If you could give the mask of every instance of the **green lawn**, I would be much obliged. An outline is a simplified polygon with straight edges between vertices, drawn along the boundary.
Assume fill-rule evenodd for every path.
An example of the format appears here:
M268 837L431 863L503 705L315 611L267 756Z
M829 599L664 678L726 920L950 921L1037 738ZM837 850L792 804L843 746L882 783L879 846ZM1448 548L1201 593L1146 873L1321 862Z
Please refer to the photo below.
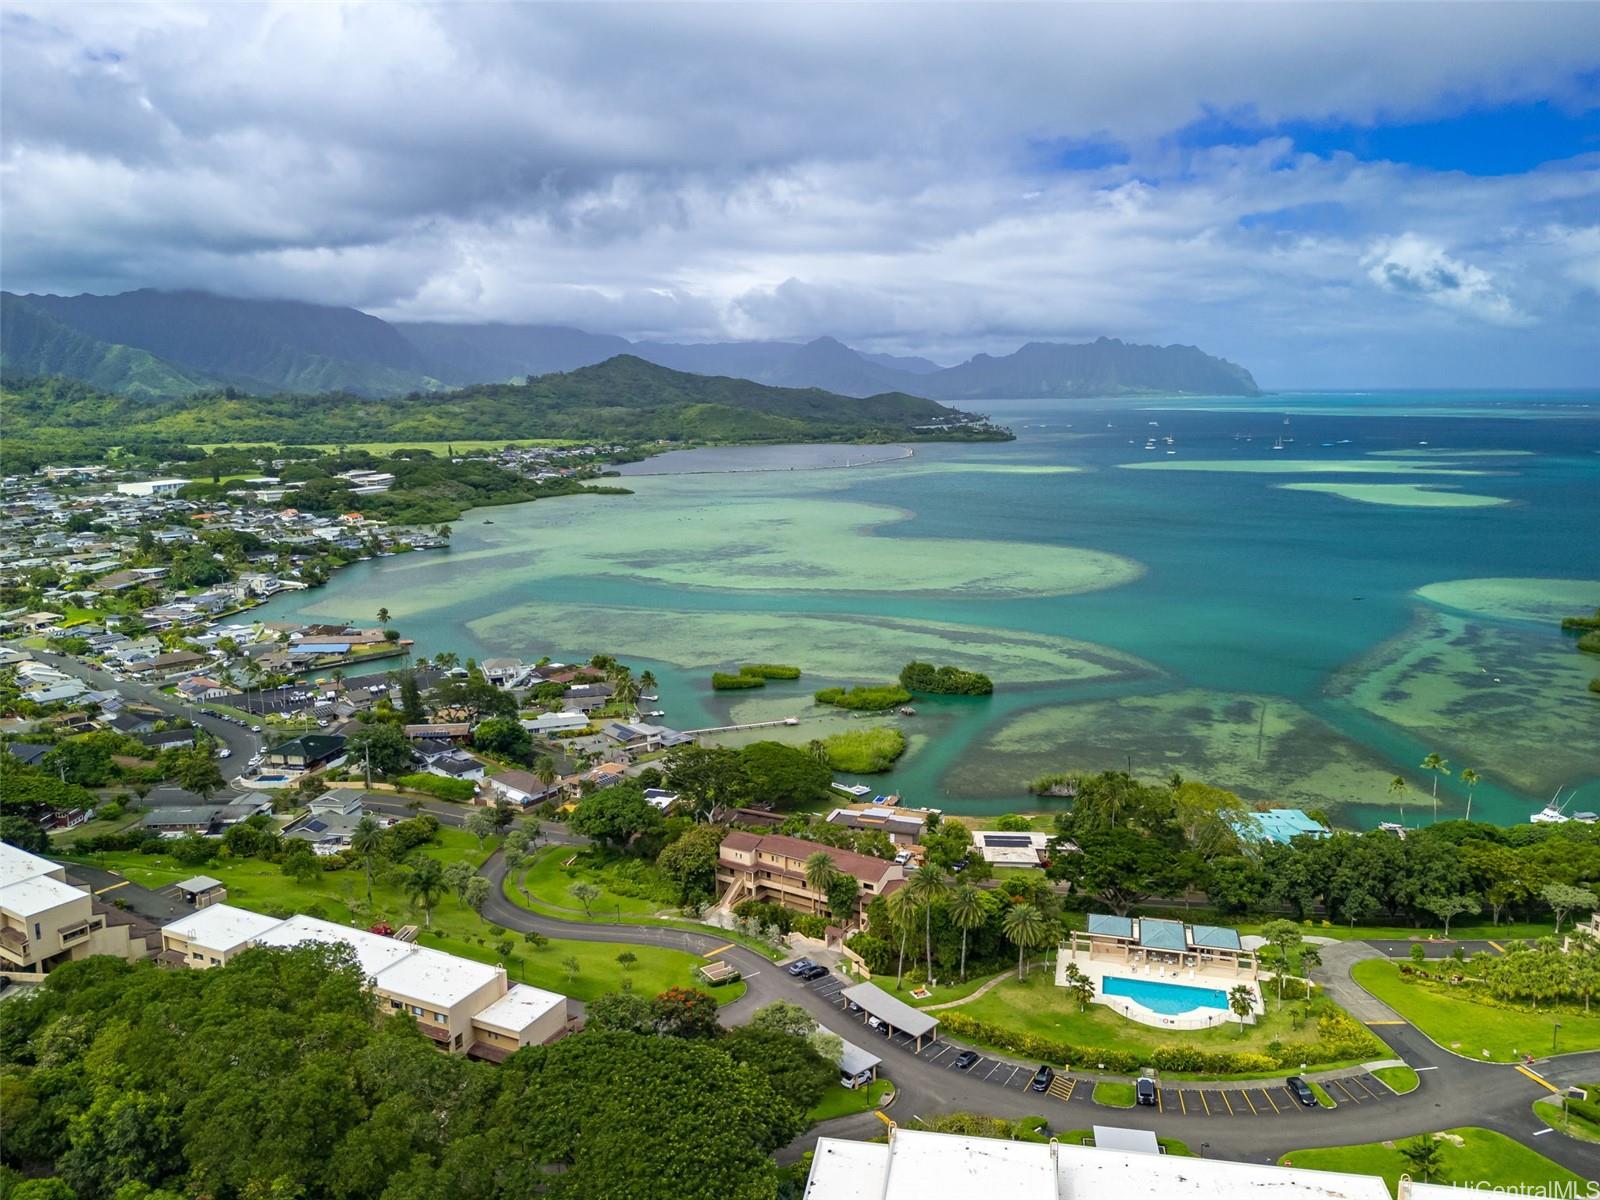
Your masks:
M653 995L672 986L699 986L692 969L703 960L684 952L656 947L553 939L540 949L531 948L515 930L504 934L515 943L511 956L501 956L488 921L449 895L434 905L432 928L422 930L418 943L480 961L505 963L512 978L585 1000L622 987L626 979L638 993ZM397 882L379 878L374 881L372 908L365 907L365 874L357 867L323 874L305 886L283 875L278 865L255 859L218 859L203 868L187 868L168 856L129 852L95 855L81 861L119 873L141 885L158 889L201 872L218 878L228 886L228 903L267 913L308 913L328 920L364 928L382 919L394 925L424 924L424 914L409 903ZM464 859L478 865L494 846L480 848L476 838L458 829L440 828L437 842L420 851L445 863ZM708 990L722 1005L737 999L746 991L743 981ZM625 949L637 956L630 972L615 960ZM567 959L578 961L577 975L570 974Z
M1410 982L1400 975L1398 964L1383 959L1358 962L1351 971L1354 980L1415 1025L1438 1044L1470 1057L1502 1062L1514 1061L1520 1054L1550 1054L1555 1023L1562 1025L1555 1046L1562 1053L1600 1048L1600 1012L1588 1014L1572 1007L1535 1011L1495 1007L1475 1002L1463 994L1449 994L1420 983Z
M1299 923L1304 936L1325 937L1336 940L1424 940L1442 937L1442 926L1404 926L1348 925L1309 921ZM1542 922L1504 923L1497 925L1485 923L1470 924L1453 922L1450 941L1486 940L1498 942L1503 945L1512 940L1531 940L1555 934L1553 920ZM1263 922L1239 922L1235 919L1216 917L1217 922L1237 929L1242 934L1260 934ZM1191 914L1186 920L1198 920L1198 916Z
M1443 1175L1432 1182L1447 1183L1452 1182L1499 1187L1565 1185L1582 1185L1580 1177L1546 1158L1495 1132L1472 1127L1444 1131L1446 1139L1461 1138L1459 1147L1447 1139L1443 1148ZM1393 1194L1400 1175L1410 1170L1398 1151L1378 1142L1368 1144L1297 1151L1283 1156L1279 1164L1318 1170L1383 1176Z
M884 1096L893 1090L893 1085L889 1080L881 1078L865 1086L850 1090L838 1084L832 1085L821 1100L807 1115L808 1123L813 1124L839 1117L868 1111L878 1107Z
M1111 1082L1102 1082L1095 1085L1092 1097L1095 1102L1102 1105L1121 1108L1131 1108L1136 1105L1135 1085Z
M1549 1099L1534 1102L1533 1109L1536 1117L1552 1128L1581 1141L1600 1144L1600 1124L1584 1116L1565 1111L1559 1099Z
M668 902L625 895L613 891L607 884L613 877L613 859L597 851L574 851L571 847L553 846L539 851L526 865L521 882L533 898L552 910L567 909L573 919L615 920L620 912L621 917L650 916L673 906ZM569 889L580 881L602 889L599 897L591 900L588 917L581 901ZM570 867L563 865L569 860L575 860Z
M1299 1030L1294 1029L1293 1013L1300 1006L1288 1003L1281 1011L1269 996L1267 1013L1241 1035L1236 1020L1205 1030L1165 1030L1136 1023L1100 1004L1089 1004L1084 1012L1054 982L1054 970L1043 968L1033 970L1023 982L1012 978L955 1011L990 1024L1086 1048L1149 1049L1178 1044L1218 1051L1264 1051L1272 1041L1316 1040L1316 1025L1302 1021Z
M50 835L51 851L57 854L64 853L70 843L80 838L91 838L119 832L141 822L143 810L130 803L130 808L120 817L110 820L94 819L70 830Z
M1419 1077L1416 1071L1408 1066L1376 1068L1371 1073L1398 1094L1406 1094L1416 1089L1419 1085Z

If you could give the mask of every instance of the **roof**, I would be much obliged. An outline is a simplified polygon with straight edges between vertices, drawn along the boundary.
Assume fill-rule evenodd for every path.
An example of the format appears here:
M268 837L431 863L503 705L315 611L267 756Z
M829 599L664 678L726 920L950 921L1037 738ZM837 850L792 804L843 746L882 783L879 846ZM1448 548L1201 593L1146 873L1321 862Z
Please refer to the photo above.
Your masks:
M43 874L21 880L0 889L0 908L21 917L29 917L77 900L88 900L88 893L51 876Z
M1115 1150L1134 1153L1160 1154L1161 1150L1156 1134L1150 1130L1094 1125L1092 1129L1096 1148L1104 1150Z
M1240 936L1236 930L1231 928L1206 925L1193 925L1191 929L1191 941L1194 946L1237 950L1242 948Z
M1001 1194L1009 1200L1119 1200L1141 1195L1158 1196L1166 1200L1211 1200L1215 1197L1248 1195L1257 1200L1388 1200L1388 1187L1380 1177L1063 1144L1028 1143L895 1128L887 1145L823 1137L817 1141L805 1200L983 1200Z
M140 824L146 827L177 826L208 826L216 820L221 810L221 806L179 806L159 807L145 813Z
M257 938L258 945L290 947L312 942L328 944L343 944L351 946L365 975L371 979L410 953L415 948L390 938L303 915L298 915L276 924Z
M1105 936L1129 939L1133 938L1133 923L1131 918L1101 914L1089 914L1087 918L1087 933L1092 936Z
M434 950L396 942L392 938L363 933L362 937L410 950L390 964L374 972L378 989L432 1004L442 1009L451 1007L500 977L501 968ZM388 949L357 945L358 956Z
M551 1011L558 1008L566 1012L566 996L521 983L512 986L506 994L473 1017L474 1022L487 1025L506 1032L518 1034Z
M908 1005L870 983L861 983L844 989L841 993L847 1000L853 1000L868 1013L885 1021L895 1029L916 1037L928 1034L939 1025L938 1019Z
M200 892L224 886L220 880L206 876L196 876L173 885L178 889L187 892Z
M1246 830L1267 841L1287 844L1293 837L1305 834L1321 837L1329 835L1328 828L1299 809L1276 808L1267 811L1246 814L1246 819L1255 829Z
M1184 951L1188 945L1184 925L1178 921L1154 918L1140 918L1139 943L1142 947L1159 950Z
M279 919L227 904L213 904L193 914L169 923L163 927L163 932L223 953L229 952L260 936L281 923Z
M785 856L802 862L811 855L820 851L829 855L837 869L860 880L880 881L895 865L882 859L785 835L775 834L759 835L735 832L724 838L722 845L733 849L754 850Z
M60 868L56 863L7 843L0 842L0 888L24 880L50 874Z
M880 1057L861 1048L848 1041L843 1041L839 1065L842 1074L853 1075L873 1069L882 1062Z
M306 734L269 747L267 755L281 755L297 750L308 758L319 758L336 752L344 747L345 739L340 735Z

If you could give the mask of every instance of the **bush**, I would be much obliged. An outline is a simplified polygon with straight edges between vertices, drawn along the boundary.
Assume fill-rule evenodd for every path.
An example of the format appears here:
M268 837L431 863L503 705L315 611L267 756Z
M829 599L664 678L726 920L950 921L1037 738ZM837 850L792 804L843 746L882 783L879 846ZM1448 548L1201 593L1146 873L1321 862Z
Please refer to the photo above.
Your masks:
M875 728L832 735L824 740L829 766L840 771L861 774L887 771L905 751L905 738L897 729Z
M882 711L905 704L911 700L911 694L902 687L891 685L874 687L857 687L847 690L838 687L822 689L813 694L817 703L828 704L855 711Z
M810 914L800 914L795 916L793 923L793 928L806 937L819 940L825 938L828 921L823 917Z
M800 668L788 665L774 664L741 664L739 674L747 676L755 676L765 679L792 680L800 678L802 673Z
M416 773L402 776L395 780L397 786L409 790L423 792L445 800L462 802L471 800L476 793L476 785L472 781L450 778L424 773Z
M713 690L736 690L765 687L766 678L758 675L734 674L721 672L714 672L711 677L711 681Z
M899 677L902 686L913 691L934 694L965 695L987 695L993 692L993 681L985 674L962 670L953 666L934 667L928 663L913 660L903 668Z

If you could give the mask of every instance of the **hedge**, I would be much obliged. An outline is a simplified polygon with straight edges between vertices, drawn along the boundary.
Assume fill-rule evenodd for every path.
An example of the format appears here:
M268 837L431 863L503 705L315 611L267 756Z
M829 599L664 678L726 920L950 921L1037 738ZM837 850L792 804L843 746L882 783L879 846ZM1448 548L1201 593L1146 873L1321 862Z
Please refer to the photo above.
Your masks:
M1164 1071L1218 1076L1256 1074L1307 1064L1370 1058L1383 1052L1379 1042L1343 1011L1329 1009L1318 1018L1318 1040L1313 1042L1272 1043L1266 1052L1208 1050L1196 1046L1170 1045L1152 1048L1116 1049L1078 1046L985 1023L954 1010L940 1014L945 1033L1019 1052L1030 1058L1070 1066L1104 1068L1108 1073L1130 1075L1148 1066Z
M428 773L415 773L398 777L394 782L403 789L423 792L445 800L458 801L469 801L476 793L476 785L472 781L439 776Z

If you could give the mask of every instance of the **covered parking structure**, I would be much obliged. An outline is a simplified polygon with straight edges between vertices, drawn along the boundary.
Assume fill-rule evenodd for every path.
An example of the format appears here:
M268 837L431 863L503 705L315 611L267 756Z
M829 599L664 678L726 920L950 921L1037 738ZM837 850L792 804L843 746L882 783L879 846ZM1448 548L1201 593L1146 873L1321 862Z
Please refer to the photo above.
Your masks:
M890 1034L901 1032L914 1039L916 1050L921 1051L924 1037L931 1041L936 1040L939 1020L902 1002L871 983L860 983L844 989L840 994L846 1000L859 1006L863 1012L863 1022L869 1017L875 1017L888 1027Z

